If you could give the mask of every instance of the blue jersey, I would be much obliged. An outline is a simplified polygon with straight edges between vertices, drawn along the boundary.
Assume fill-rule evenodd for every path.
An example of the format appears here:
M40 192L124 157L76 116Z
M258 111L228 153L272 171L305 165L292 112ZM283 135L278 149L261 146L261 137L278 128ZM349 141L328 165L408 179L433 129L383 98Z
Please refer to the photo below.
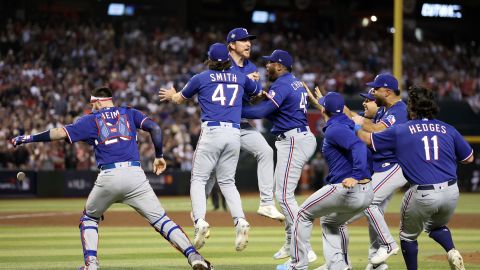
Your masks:
M93 113L83 116L73 123L64 127L70 143L81 141L93 146L98 167L106 164L119 162L132 161L139 161L138 145L136 141L136 129L141 128L143 123L148 117L139 111L132 108L110 107L99 110L97 115ZM123 116L121 112L124 112Z
M387 129L394 125L404 123L408 121L408 116L406 104L401 100L390 107L388 110L383 106L378 108L377 113L372 121L374 123L381 123L385 125ZM398 163L397 158L393 152L389 150L374 152L372 156L373 162L373 170L376 172L382 172L387 170L391 168L394 164Z
M421 185L441 183L452 179L456 179L457 160L466 160L473 154L473 150L455 128L441 121L424 119L425 120L411 120L406 123L394 126L381 132L372 134L372 146L375 151L392 151L397 157L400 165L407 180L413 184Z
M201 110L201 121L217 121L235 123L240 123L242 104L241 98L245 91L250 95L258 94L261 89L259 83L250 79L245 75L232 68L224 71L207 70L192 77L181 92L183 98L190 98L197 94Z
M250 60L246 59L244 59L242 67L238 66L234 60L230 57L230 60L232 64L232 69L233 69L245 75L258 71L256 65L251 62ZM250 96L252 96L245 92L242 97L242 101L244 105L249 105ZM260 83L259 86L261 90L262 88L261 84Z
M308 96L302 82L297 79L292 73L286 73L275 80L271 85L268 94L269 99L276 107L281 109L276 110L267 117L272 122L273 126L271 132L276 135L287 131L296 128L308 126L307 118Z
M333 184L341 183L346 178L352 177L357 180L367 179L371 178L370 170L367 159L367 147L355 134L354 129L355 123L346 116L347 115L343 114L334 115L329 119L323 129L324 133L324 139L322 149L323 154L329 167L329 173L326 178L326 182Z

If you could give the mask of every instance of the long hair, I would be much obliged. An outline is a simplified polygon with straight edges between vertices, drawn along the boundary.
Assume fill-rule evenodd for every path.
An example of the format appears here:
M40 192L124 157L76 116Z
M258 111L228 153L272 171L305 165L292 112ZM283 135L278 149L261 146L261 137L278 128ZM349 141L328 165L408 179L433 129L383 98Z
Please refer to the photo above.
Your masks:
M204 63L210 70L214 70L219 71L226 70L230 68L232 64L231 64L230 60L229 60L222 62L213 61L209 59L207 59Z
M427 88L422 86L417 86L415 85L409 88L408 97L409 97L408 104L408 111L411 119L417 119L425 118L429 119L434 119L438 113L439 109L437 104L436 95L433 91Z

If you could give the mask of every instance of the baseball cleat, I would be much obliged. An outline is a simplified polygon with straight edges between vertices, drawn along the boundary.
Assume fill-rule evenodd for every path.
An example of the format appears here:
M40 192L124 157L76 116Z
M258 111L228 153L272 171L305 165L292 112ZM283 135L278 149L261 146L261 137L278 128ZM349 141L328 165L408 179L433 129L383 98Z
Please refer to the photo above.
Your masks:
M244 219L243 218L239 218L237 222L236 228L236 232L235 247L236 251L241 251L245 249L248 244L248 235L250 227L249 223Z
M309 250L308 253L308 262L311 263L316 261L318 257L317 257L316 253L312 250Z
M451 249L447 254L448 260L450 265L450 269L453 270L465 270L465 268L462 256L461 255L458 250L454 249Z
M384 263L378 265L374 265L370 263L368 263L365 269L366 270L386 270L388 269L388 265Z
M277 210L277 208L273 205L264 205L259 207L257 211L257 214L276 220L280 221L284 221L285 220L285 216Z
M198 219L196 224L195 225L195 231L193 244L196 249L201 249L204 245L207 237L205 236L209 235L209 225L206 221L202 219Z
M95 270L100 269L99 264L97 258L93 256L89 256L85 266L78 268L78 270Z
M195 260L197 261L193 261L191 265L193 270L214 270L213 266L208 261L204 260Z
M371 263L374 265L379 265L385 262L391 255L395 255L398 253L399 249L399 247L392 248L389 252L388 249L388 248L384 246L381 246L378 250L376 254L370 259L370 263Z
M190 217L192 221L194 226L195 226L195 220L193 214L193 212L190 212ZM208 230L205 236L205 238L209 238L210 234L210 231Z
M290 257L290 245L286 243L273 255L274 260L275 259L283 259L289 257Z

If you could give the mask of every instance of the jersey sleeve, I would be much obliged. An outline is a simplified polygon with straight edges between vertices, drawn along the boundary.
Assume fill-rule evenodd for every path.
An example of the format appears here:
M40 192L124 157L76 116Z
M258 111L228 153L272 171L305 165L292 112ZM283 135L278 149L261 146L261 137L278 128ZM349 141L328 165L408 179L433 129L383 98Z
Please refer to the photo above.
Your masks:
M131 109L132 115L133 120L136 128L139 129L141 129L143 124L146 119L149 119L149 117L143 113L138 110L134 109Z
M259 94L262 88L260 81L255 81L246 76L245 77L245 84L244 89L245 87L245 93L246 93L250 96L256 95Z
M197 94L199 90L200 82L198 75L194 75L189 81L181 91L181 95L186 99L192 98L195 94Z
M89 139L96 138L98 132L98 128L95 121L95 116L90 114L83 116L78 119L72 124L67 125L63 127L63 128L67 134L68 140L71 144L78 141L85 141Z
M471 157L473 154L473 149L463 137L457 130L455 130L454 139L455 148L455 152L457 159L457 160L464 161Z
M394 150L396 141L396 131L398 126L394 126L390 128L388 128L380 132L372 133L371 134L372 149L376 152L380 152L384 150Z
M389 111L389 115L387 116L383 119L381 121L387 128L392 126L395 124L399 124L404 123L408 121L408 116L406 111L403 106L399 106L397 107L391 108L391 111Z
M277 85L271 87L267 95L267 98L278 108L280 107L283 102L286 99L287 95L288 94L281 90L281 86Z

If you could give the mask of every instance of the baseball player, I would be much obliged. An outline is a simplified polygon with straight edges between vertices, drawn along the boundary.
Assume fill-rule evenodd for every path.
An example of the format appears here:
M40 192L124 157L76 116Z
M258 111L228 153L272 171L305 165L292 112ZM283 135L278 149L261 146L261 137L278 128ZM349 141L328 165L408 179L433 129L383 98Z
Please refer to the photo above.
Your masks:
M249 224L246 220L242 207L239 193L235 185L235 172L238 161L240 149L240 119L242 107L241 97L245 91L251 95L257 95L261 89L258 81L254 81L231 67L227 48L225 44L216 43L210 46L208 53L209 58L206 63L209 69L192 77L181 92L176 93L175 88L160 90L161 101L170 100L178 104L197 94L201 109L202 131L195 152L193 160L190 196L191 194L193 216L195 227L194 246L198 249L204 246L205 240L209 234L209 224L205 221L206 207L206 185L213 170L215 171L217 181L226 200L236 227L236 234L235 247L237 251L241 251L247 246L248 240Z
M292 73L293 59L288 52L281 50L276 50L269 56L263 56L268 62L266 66L268 79L271 83L267 98L256 106L243 107L242 112L242 117L254 119L267 117L273 124L271 132L278 137L275 145L277 149L277 162L274 174L276 190L276 197L286 218L285 224L286 238L285 243L279 251L273 255L275 259L290 257L291 230L294 219L298 211L298 205L294 194L304 165L314 153L316 148L316 139L309 129L306 116L308 104L307 92L302 83ZM309 261L315 261L317 257L310 246L309 251Z
M150 133L155 149L155 159L153 163L154 172L158 175L164 171L166 166L162 151L162 135L160 127L144 114L137 110L127 107L115 107L112 100L112 91L107 87L93 89L90 100L93 109L91 114L80 117L75 123L58 128L54 128L34 135L24 135L13 138L12 143L16 146L27 143L65 140L71 143L83 141L94 147L95 155L100 172L93 188L88 197L83 215L80 220L80 229L85 265L79 269L88 270L98 269L99 265L97 256L98 236L98 225L103 214L112 204L120 202L131 206L141 215L168 241L187 258L193 269L198 270L213 269L207 261L198 253L184 233L181 227L168 217L155 194L144 172L141 168L137 142L136 141L137 129L141 129Z
M398 252L399 248L389 230L384 218L384 212L388 203L391 199L395 190L405 185L407 181L403 175L402 170L398 163L397 158L392 151L386 150L382 151L375 151L372 156L373 162L373 166L372 185L374 193L374 198L371 204L364 212L368 219L371 245L369 252L369 263L365 270L376 269L386 270L389 266L383 265L388 257ZM361 129L370 132L378 132L389 128L397 124L406 122L408 119L406 105L401 99L398 87L398 82L392 74L385 73L377 76L373 82L366 83L369 86L374 88L373 95L379 108L376 115L372 120L357 115L352 118L356 124L356 130ZM357 219L362 215L360 214L353 218L349 223Z
M270 218L281 221L285 220L285 216L277 210L274 200L274 181L273 177L274 169L274 162L273 151L261 133L248 122L247 119L241 119L240 128L241 149L251 154L256 158L258 163L257 168L257 177L260 194L260 204L257 213ZM251 41L257 37L249 34L246 28L234 28L228 34L226 40L229 52L230 59L232 63L232 68L254 80L259 81L259 75L256 66L249 60L251 52ZM251 97L248 93L244 93L242 100L243 106L248 106ZM214 179L210 179L207 185L207 194L211 193L214 183Z
M403 124L397 125L382 132L374 133L359 131L358 136L376 151L392 151L397 157L406 178L412 186L404 195L401 211L400 237L403 256L408 270L418 270L417 256L418 250L417 238L423 229L438 243L446 250L451 270L465 269L462 257L455 248L449 228L446 226L456 207L459 195L456 171L457 167L456 162L469 163L473 162L473 150L454 127L435 119L438 109L433 91L420 87L413 86L409 91L408 112L411 120Z
M325 269L338 270L350 269L347 252L348 235L345 224L349 219L369 206L373 198L373 192L370 182L370 176L369 166L366 158L367 148L355 135L353 121L343 113L344 101L343 97L335 92L331 92L319 100L319 104L323 106L322 113L327 121L323 130L325 135L322 150L329 168L329 173L325 180L328 184L313 194L301 205L295 220L293 231L293 237L291 245L291 260L285 264L277 266L277 270L290 269L304 270L308 268L308 240L311 236L312 225L315 218L321 217L321 223L324 234L329 233L330 239L323 238L323 248L326 265Z

